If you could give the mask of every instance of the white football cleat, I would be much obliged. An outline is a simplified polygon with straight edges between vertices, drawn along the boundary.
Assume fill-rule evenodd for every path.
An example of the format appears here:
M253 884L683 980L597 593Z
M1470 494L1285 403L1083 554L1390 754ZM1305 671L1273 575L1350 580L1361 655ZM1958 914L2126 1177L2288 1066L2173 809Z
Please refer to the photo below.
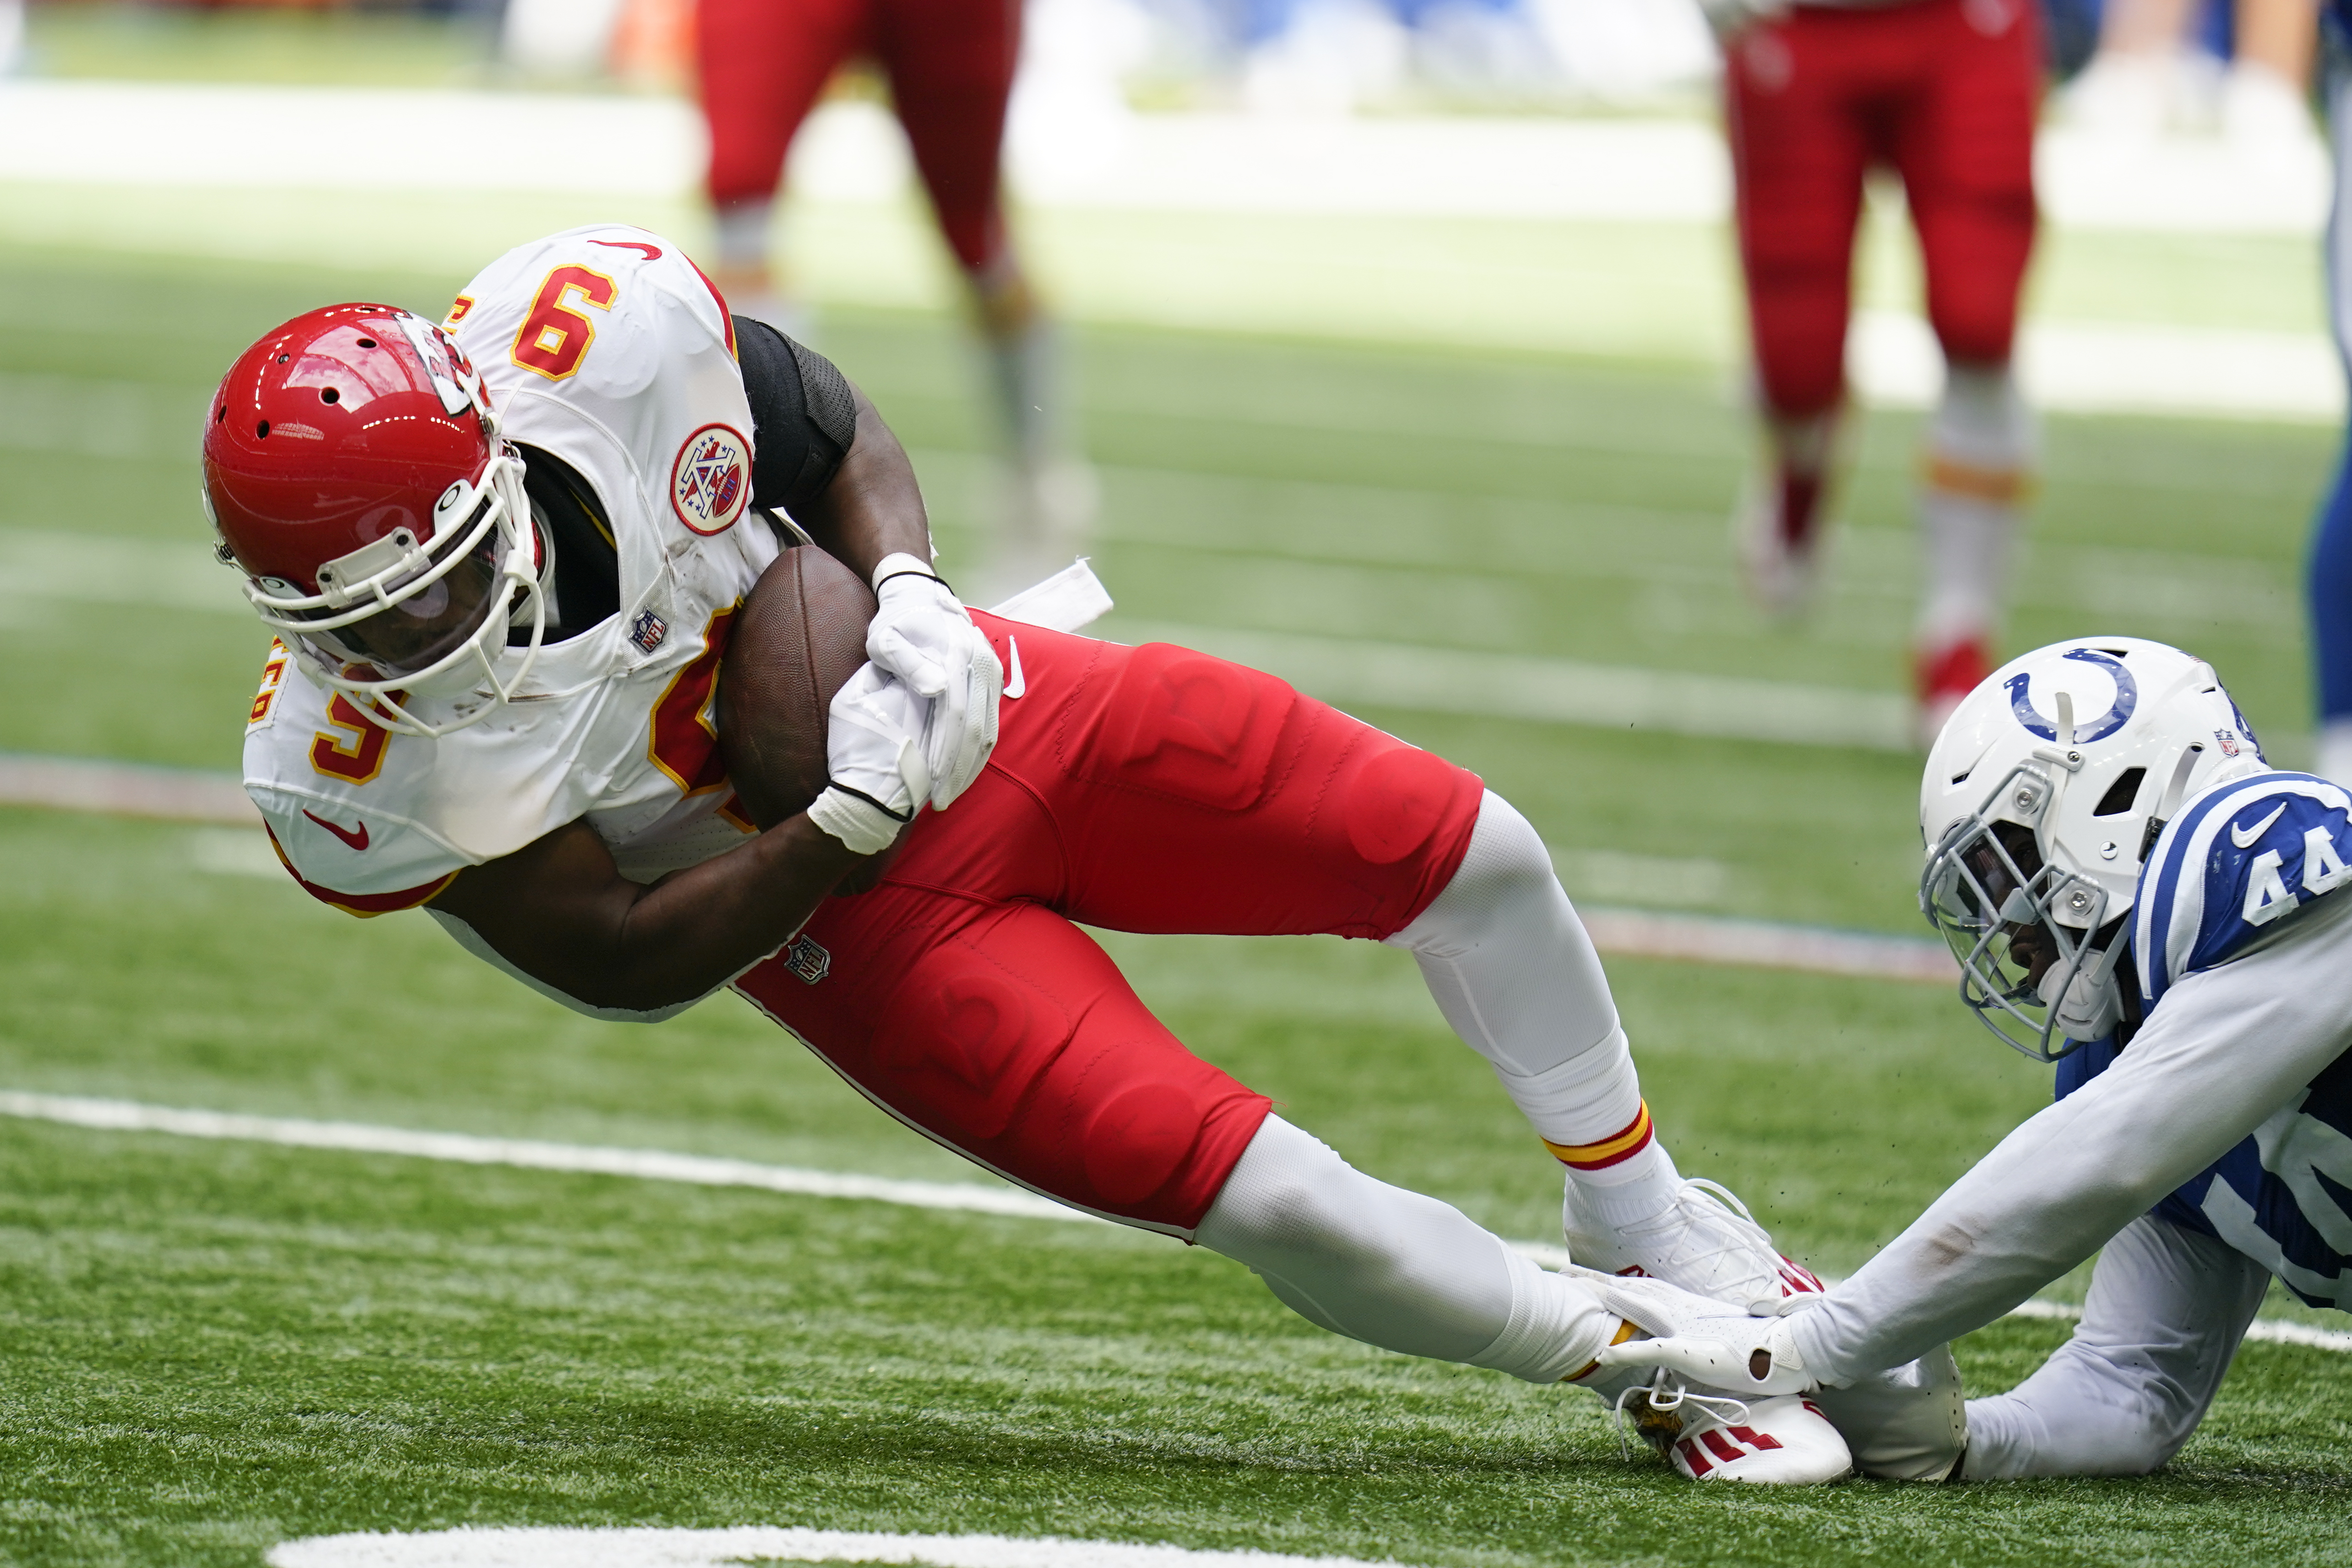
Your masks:
M1779 1253L1768 1234L1737 1197L1717 1183L1700 1178L1685 1179L1674 1202L1657 1216L1631 1227L1610 1229L1581 1211L1577 1183L1569 1179L1563 1207L1563 1233L1571 1257L1579 1265L1608 1274L1654 1278L1748 1311L1779 1314L1804 1297L1821 1294L1824 1287L1813 1273Z
M1823 1484L1852 1474L1853 1457L1837 1429L1810 1399L1793 1395L1748 1400L1692 1391L1674 1374L1661 1370L1647 1385L1628 1389L1617 1398L1617 1413L1687 1479L1788 1485Z

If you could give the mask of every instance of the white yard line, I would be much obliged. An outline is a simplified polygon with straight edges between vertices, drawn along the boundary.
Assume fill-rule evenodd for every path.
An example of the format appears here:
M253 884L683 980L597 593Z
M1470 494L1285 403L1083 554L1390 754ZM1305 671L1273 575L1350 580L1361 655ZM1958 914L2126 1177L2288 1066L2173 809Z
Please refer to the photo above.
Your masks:
M171 1108L119 1100L0 1091L0 1114L110 1131L157 1132L194 1138L260 1142L292 1146L418 1157L441 1161L758 1189L794 1195L874 1201L911 1207L1092 1223L1104 1222L1050 1199L1010 1187L900 1180L658 1151L428 1132L374 1125Z
M554 1527L467 1527L422 1533L355 1533L296 1540L271 1548L264 1558L270 1568L730 1568L746 1562L890 1563L944 1568L1394 1568L1345 1558L1290 1556L1252 1550L1219 1551L1115 1542L985 1535L919 1535L745 1525L718 1529Z
M793 1195L879 1202L908 1207L1097 1224L1106 1221L1037 1195L1011 1188L895 1179L625 1147L574 1145L157 1106L122 1100L0 1091L0 1115L108 1131L156 1132L194 1138L260 1142L283 1145L719 1186L747 1187ZM2248 1331L2247 1339L2352 1353L2352 1333L2290 1322L2258 1320ZM1549 1268L1569 1264L1568 1249L1556 1243L1512 1239L1511 1249ZM2080 1317L2078 1305L2030 1300L2011 1315L2066 1321ZM506 1558L303 1558L299 1563L493 1563ZM931 1557L879 1557L854 1552L847 1560L949 1563ZM341 1537L338 1541L414 1540L408 1537ZM809 1559L798 1552L746 1553L751 1555ZM295 1560L271 1555L280 1568L300 1568Z

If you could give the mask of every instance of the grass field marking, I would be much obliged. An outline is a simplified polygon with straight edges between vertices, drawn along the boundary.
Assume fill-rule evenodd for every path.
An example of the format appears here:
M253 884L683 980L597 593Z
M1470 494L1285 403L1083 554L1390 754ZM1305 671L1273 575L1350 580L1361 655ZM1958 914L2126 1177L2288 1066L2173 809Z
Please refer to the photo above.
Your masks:
M203 1139L260 1142L284 1145L710 1186L749 1187L783 1194L877 1202L922 1209L973 1212L1059 1222L1112 1223L1032 1193L970 1185L895 1179L650 1150L498 1138L353 1124L163 1107L121 1100L0 1090L0 1115L109 1131L153 1132ZM2259 1319L2247 1330L2246 1339L2352 1353L2352 1333ZM1572 1262L1569 1250L1559 1243L1506 1239L1506 1246L1544 1267L1559 1270ZM2082 1314L2078 1305L2034 1300L2015 1308L2011 1316L2072 1321ZM935 1562L934 1558L857 1558L861 1561Z
M1915 747L1910 701L1899 694L1763 681L1415 645L1112 618L1103 628L1124 640L1172 642L1266 670L1326 700L1434 712L1804 745L1909 752Z
M263 1560L273 1568L719 1568L751 1562L913 1563L932 1568L1394 1568L1348 1558L1292 1556L1253 1550L1223 1551L1116 1542L987 1535L922 1535L777 1527L748 1526L711 1529L603 1527L466 1527L424 1533L354 1533L295 1540L269 1549Z
M1579 914L1599 951L1612 955L1727 964L1831 975L1951 985L1960 977L1958 965L1943 944L1929 940L1751 920L1659 913L1600 905L1580 905Z
M0 753L0 806L30 806L123 816L257 827L261 819L236 776L201 770L80 758Z
M194 1138L261 1142L281 1145L419 1157L441 1161L760 1189L793 1195L875 1201L907 1207L1086 1223L1108 1223L1032 1193L970 1185L894 1179L651 1150L566 1144L156 1106L120 1100L0 1091L0 1114L109 1131L157 1132Z

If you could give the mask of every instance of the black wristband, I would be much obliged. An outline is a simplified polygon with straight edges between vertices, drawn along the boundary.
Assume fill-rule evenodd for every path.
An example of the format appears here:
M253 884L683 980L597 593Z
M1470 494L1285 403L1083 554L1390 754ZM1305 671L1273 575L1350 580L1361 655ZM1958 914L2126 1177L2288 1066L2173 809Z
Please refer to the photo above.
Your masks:
M898 812L881 800L864 791L828 779L828 788L866 801L893 820L903 824L910 821L915 812L911 809L906 813Z
M914 569L901 569L885 575L874 586L877 600L882 588L888 582L902 577L915 577L931 580L947 589L952 596L954 591L947 580L934 572Z

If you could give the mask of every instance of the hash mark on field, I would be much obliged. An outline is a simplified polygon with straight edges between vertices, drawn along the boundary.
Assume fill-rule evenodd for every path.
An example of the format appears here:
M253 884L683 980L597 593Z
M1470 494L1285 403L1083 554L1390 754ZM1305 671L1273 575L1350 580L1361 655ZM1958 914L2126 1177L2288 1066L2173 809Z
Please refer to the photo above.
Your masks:
M353 1124L163 1107L114 1099L0 1091L0 1115L110 1131L156 1132L205 1139L254 1141L285 1145L721 1186L749 1187L785 1194L879 1202L909 1207L1097 1224L1111 1222L1036 1194L1016 1189L879 1177L650 1150L498 1138ZM2352 1353L2352 1333L2292 1322L2257 1320L2247 1331L2246 1339ZM1569 1250L1555 1242L1506 1240L1510 1249L1549 1269L1570 1264ZM2021 1304L2011 1315L2071 1321L2082 1313L2078 1306L2036 1300ZM857 1553L831 1560L950 1563L950 1559ZM441 1563L444 1558L315 1559L335 1563ZM991 1558L989 1564L1010 1568L1013 1559ZM391 1537L342 1537L349 1541L404 1540Z

